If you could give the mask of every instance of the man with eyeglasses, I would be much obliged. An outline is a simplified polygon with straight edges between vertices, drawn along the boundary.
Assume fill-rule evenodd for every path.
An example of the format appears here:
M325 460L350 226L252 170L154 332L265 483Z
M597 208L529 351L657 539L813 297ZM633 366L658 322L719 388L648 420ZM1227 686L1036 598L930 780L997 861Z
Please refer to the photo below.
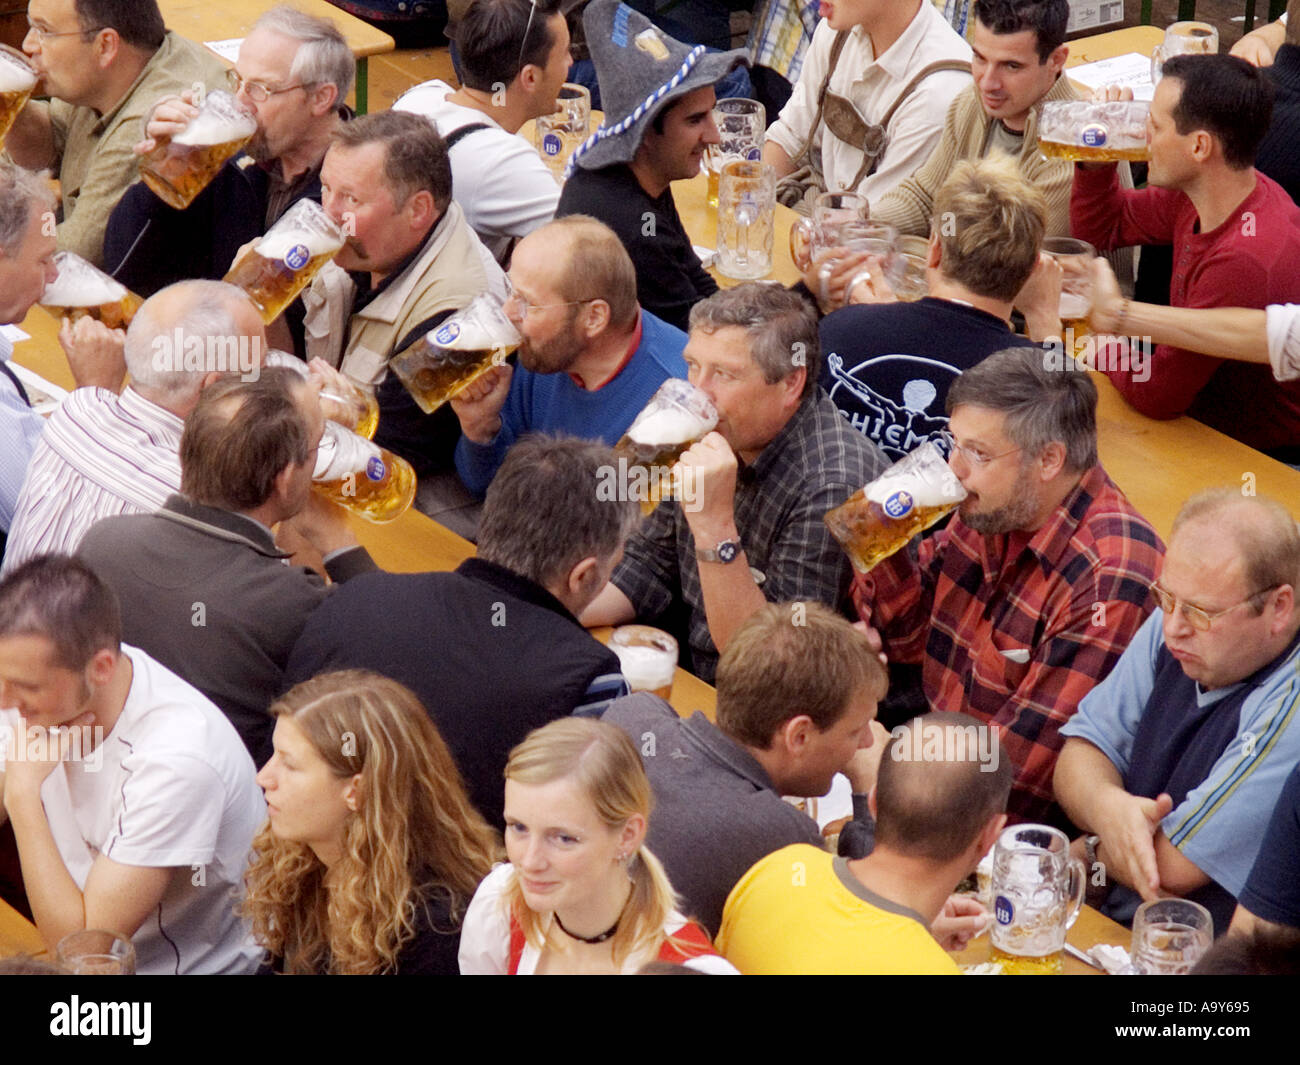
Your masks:
M111 211L138 173L133 150L145 113L160 96L189 90L198 83L214 89L225 83L225 66L213 52L166 29L155 0L32 0L28 8L29 30L22 46L42 79L37 91L52 98L47 102L34 100L24 108L4 142L13 161L30 169L57 168L63 199L58 245L102 266L103 238Z
M182 278L223 278L240 248L266 231L300 198L320 199L320 168L334 131L350 113L342 103L352 84L355 62L349 46L333 23L281 4L260 17L243 42L225 88L256 117L257 130L247 148L230 160L188 208L180 212L163 203L142 180L131 187L113 212L105 239L104 263L117 279L145 297ZM176 135L198 114L191 92L158 100L145 126L145 138L135 149L142 154L152 150L157 139ZM302 305L296 301L286 317L294 348L302 350Z
M493 369L450 401L463 431L456 449L456 467L463 484L481 498L514 441L529 432L562 433L615 444L665 379L687 376L682 354L687 335L641 308L637 303L635 269L614 231L595 219L576 214L553 222L526 236L516 250L507 280L509 295L504 309L522 336L517 369L508 364Z
M955 379L948 390L950 467L968 493L946 527L921 541L917 556L904 549L854 581L853 596L862 620L872 626L890 660L893 686L885 724L889 727L925 709L962 711L1001 731L1004 752L1018 765L1008 811L1012 821L1068 824L1052 797L1052 774L1062 742L1059 732L1085 694L1108 674L1155 605L1150 586L1159 571L1164 545L1098 463L1096 443L1096 387L1086 372L1051 370L1042 349L1012 348L996 352ZM893 666L918 666L924 704L907 703L898 690L908 673Z
M1143 626L1108 678L1085 699L1061 735L1068 736L1055 774L1055 794L1074 822L1089 834L1076 842L1076 850L1105 875L1105 913L1127 921L1141 901L1168 895L1187 897L1209 908L1218 934L1225 932L1261 844L1268 819L1300 754L1300 616L1294 592L1300 581L1300 533L1291 514L1280 503L1227 487L1193 496L1176 517L1163 569L1153 589L1161 609Z

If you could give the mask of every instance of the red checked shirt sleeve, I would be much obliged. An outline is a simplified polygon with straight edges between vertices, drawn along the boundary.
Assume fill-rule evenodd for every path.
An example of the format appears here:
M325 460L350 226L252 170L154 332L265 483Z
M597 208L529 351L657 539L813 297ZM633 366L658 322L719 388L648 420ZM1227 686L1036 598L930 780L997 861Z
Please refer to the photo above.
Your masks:
M943 530L922 541L918 550L919 561L914 561L909 550L902 550L879 564L869 574L855 573L850 595L859 618L880 632L885 652L890 661L912 664L922 662L930 623L936 580L942 564L943 547L948 531Z

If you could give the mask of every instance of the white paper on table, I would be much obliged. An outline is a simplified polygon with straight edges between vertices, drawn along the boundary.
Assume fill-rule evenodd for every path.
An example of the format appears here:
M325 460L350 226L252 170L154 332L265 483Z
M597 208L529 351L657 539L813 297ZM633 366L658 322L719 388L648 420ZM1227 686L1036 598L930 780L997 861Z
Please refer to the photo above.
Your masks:
M716 256L716 250L701 245L695 244L693 247L694 252L701 261L702 264L706 269L714 263Z
M1109 85L1132 88L1135 101L1149 101L1153 98L1154 86L1151 79L1151 58L1137 53L1128 53L1069 68L1067 73L1070 78L1094 90Z
M205 46L224 59L232 63L237 62L239 50L244 38L236 38L204 42Z
M28 394L32 410L41 415L48 415L59 407L68 394L66 390L50 382L35 372L16 362L10 361L7 366L21 382Z
M0 325L0 335L14 344L30 339L30 334L27 333L17 325L8 324L4 325Z

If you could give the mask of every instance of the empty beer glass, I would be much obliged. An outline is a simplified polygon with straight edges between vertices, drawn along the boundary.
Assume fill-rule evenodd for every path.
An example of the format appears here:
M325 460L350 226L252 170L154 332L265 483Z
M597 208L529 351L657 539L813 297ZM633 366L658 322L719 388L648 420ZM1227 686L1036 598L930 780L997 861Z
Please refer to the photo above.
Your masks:
M1039 150L1044 157L1080 162L1144 161L1150 158L1146 129L1150 103L1137 101L1049 101L1042 106L1039 121Z
M417 487L416 473L407 461L333 421L326 421L320 442L313 477L313 488L323 496L347 508L365 520L378 524L394 521L408 510L414 498Z
M707 177L707 201L709 207L716 208L718 204L720 175L726 163L739 160L755 162L760 161L766 126L765 107L757 101L746 98L726 98L716 101L711 116L720 136L720 144L708 146L704 156L704 167Z
M632 692L647 691L667 701L671 698L672 686L678 659L678 643L670 634L646 625L625 625L614 630L609 646L618 656L621 670Z
M1170 898L1146 902L1139 907L1133 919L1132 932L1133 963L1140 973L1158 975L1180 975L1188 973L1209 948L1213 939L1213 918L1203 906L1189 900Z
M1153 51L1151 65L1151 79L1153 84L1158 83L1162 75L1164 63L1173 56L1187 54L1217 54L1219 43L1217 29L1208 23L1197 21L1179 21L1170 25L1165 32L1164 40Z
M1068 345L1073 337L1073 348L1067 353L1078 356L1084 347L1083 341L1089 334L1088 317L1092 303L1092 263L1097 254L1095 248L1086 241L1065 237L1050 237L1043 241L1042 250L1049 255L1062 267L1063 276L1057 314L1061 320L1064 340Z
M686 380L671 377L664 381L615 446L620 462L619 478L631 498L639 502L643 513L648 516L662 500L674 496L674 485L671 470L686 450L714 429L719 421L716 409L706 394Z
M731 161L724 166L721 177L718 210L717 268L724 276L739 280L752 280L766 277L772 270L775 217L775 171L771 165L759 162Z
M0 45L0 146L18 115L26 105L36 86L38 79L37 73L23 54L5 45Z
M1061 831L1045 825L1025 824L1004 829L994 849L992 884L994 922L991 929L992 960L1001 963L1005 974L1053 974L1062 972L1065 935L1078 916L1086 886L1086 871L1082 862L1069 856L1069 841Z
M810 216L798 219L792 224L789 238L791 257L800 272L805 271L818 253L836 245L839 232L845 223L868 220L869 205L866 197L856 192L839 191L823 193L816 198Z
M542 159L558 180L562 180L568 161L574 150L584 142L588 136L591 116L591 102L590 91L582 85L565 83L557 96L557 109L552 113L538 117L535 121L535 142Z
M92 264L74 253L65 251L55 254L56 278L46 286L40 301L41 305L74 321L82 317L92 317L112 329L125 329L142 303L142 299Z
M242 108L231 94L223 90L215 90L205 95L197 116L180 132L168 139L162 139L140 162L140 177L163 202L178 210L186 209L229 160L244 147L257 131L256 118Z
M424 413L432 413L493 367L502 364L519 346L522 339L499 302L491 294L483 293L391 361L390 366Z
M848 555L855 569L865 573L902 548L915 536L950 513L966 497L966 492L935 444L928 441L884 471L880 476L825 515L826 526Z
M302 199L293 204L256 244L233 264L223 280L244 290L257 308L264 322L270 324L297 298L324 265L335 256L344 245L344 234L319 204L309 199Z
M70 933L61 939L56 947L55 961L57 966L69 975L134 975L136 967L136 954L131 939L111 931L89 929Z

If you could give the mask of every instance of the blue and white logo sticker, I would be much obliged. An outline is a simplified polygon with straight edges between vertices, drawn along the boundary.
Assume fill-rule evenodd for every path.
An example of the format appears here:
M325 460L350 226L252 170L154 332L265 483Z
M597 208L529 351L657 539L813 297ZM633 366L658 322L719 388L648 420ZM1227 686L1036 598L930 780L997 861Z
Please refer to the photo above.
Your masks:
M438 328L434 335L435 341L440 345L447 345L454 341L460 334L460 328L457 322L449 322Z
M365 468L367 478L373 482L381 482L384 478L386 474L386 466L382 459L378 456L373 456L368 461Z
M747 161L761 161L761 148L758 146L753 146L748 151L745 157Z
M1108 129L1102 124L1092 124L1084 127L1081 133L1082 144L1087 147L1099 148L1106 146L1108 139Z
M302 269L311 258L309 250L305 245L299 244L290 249L284 258L285 265L295 271Z
M1015 909L1013 903L1005 896L1000 895L996 898L994 909L996 919L999 924L1005 926L1010 925L1014 918Z
M542 143L542 148L543 154L550 158L556 157L561 153L563 145L562 139L557 133L549 132L543 136Z
M914 506L914 500L911 494L903 489L894 493L887 498L883 506L885 514L892 519L901 519L911 512Z

